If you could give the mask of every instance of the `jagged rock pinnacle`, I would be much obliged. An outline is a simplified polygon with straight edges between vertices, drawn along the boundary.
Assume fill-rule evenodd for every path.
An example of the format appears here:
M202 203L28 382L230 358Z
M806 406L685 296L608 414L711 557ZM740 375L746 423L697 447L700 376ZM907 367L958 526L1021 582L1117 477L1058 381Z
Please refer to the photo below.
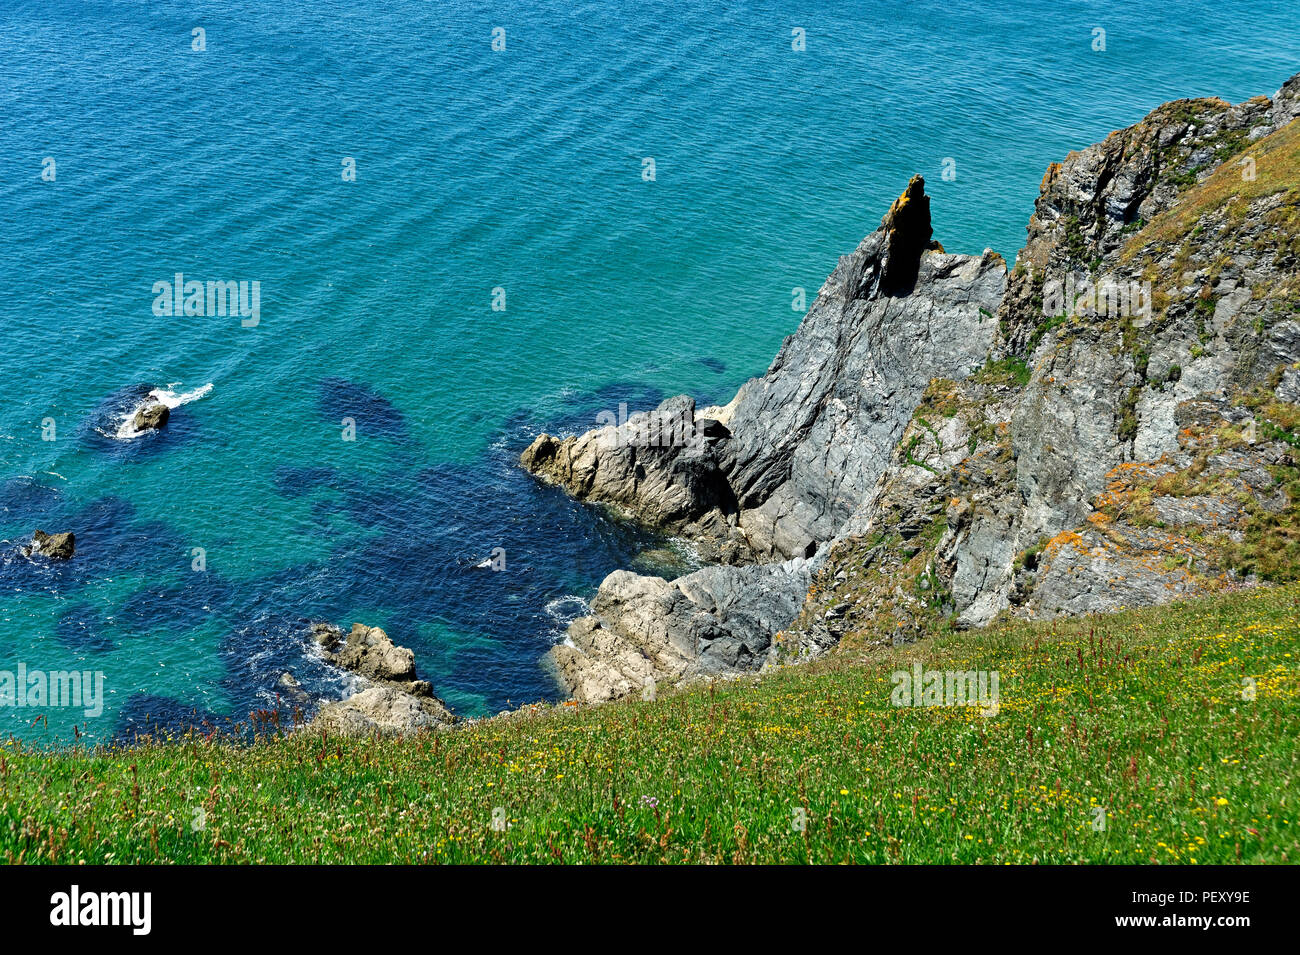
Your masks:
M928 250L943 251L940 245L932 241L932 229L929 198L924 191L924 178L919 175L914 175L901 195L893 203L881 222L881 228L886 234L886 245L880 284L882 291L892 293L909 291L915 284L921 255Z

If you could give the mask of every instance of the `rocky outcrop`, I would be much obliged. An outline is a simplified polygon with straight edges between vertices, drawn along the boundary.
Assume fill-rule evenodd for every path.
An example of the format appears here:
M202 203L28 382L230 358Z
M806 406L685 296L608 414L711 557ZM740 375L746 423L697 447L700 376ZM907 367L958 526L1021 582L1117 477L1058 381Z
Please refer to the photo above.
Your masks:
M825 562L812 597L786 640L796 646L821 632L821 616L836 604L865 605L862 624L847 629L855 638L887 638L893 624L915 635L937 620L982 626L999 614L1041 616L1108 611L1294 576L1300 572L1300 549L1288 537L1300 520L1295 452L1300 415L1293 386L1300 345L1300 187L1294 172L1300 160L1300 125L1293 122L1300 82L1293 79L1273 101L1261 97L1233 107L1218 100L1182 100L1050 168L1001 307L995 358L929 417L949 450L973 429L986 436L961 453L924 457L932 437L922 428L906 466L892 469ZM996 379L1007 389L993 405L971 386ZM931 492L908 497L909 486L920 483Z
M709 515L721 515L735 508L716 460L716 445L730 434L716 416L723 414L721 408L697 412L693 399L683 396L667 400L654 410L631 415L626 421L560 440L547 434L540 435L521 455L521 465L541 478L560 485L579 499L607 504L652 526L681 529ZM726 539L726 521L721 521L719 537Z
M539 436L520 458L524 468L585 500L607 504L652 525L688 537L717 565L671 582L619 572L606 579L593 603L592 615L571 625L567 644L552 651L560 681L581 700L607 699L633 692L647 681L763 667L773 638L798 612L822 545L832 540L877 480L931 377L962 378L983 363L995 339L995 313L1005 279L1005 265L997 254L947 255L931 238L929 205L920 176L914 178L871 235L838 263L794 335L788 338L765 376L749 381L726 406L697 409L690 397L671 398L654 410L576 437Z
M160 429L166 425L170 416L170 410L167 405L157 401L151 401L138 409L135 413L132 420L132 427L137 431L156 430Z
M706 558L732 562L809 557L831 539L876 479L931 377L963 377L983 362L995 338L994 316L1006 280L1004 262L991 251L982 256L946 255L930 239L929 203L920 177L914 178L875 231L837 265L794 335L787 339L765 376L749 381L725 407L697 409L689 397L673 397L651 412L574 437L539 436L520 458L526 469L565 488L580 499L612 505L648 523L695 540Z
M1072 272L1097 272L1132 236L1135 230L1170 208L1191 184L1203 178L1242 148L1277 128L1270 99L1258 96L1234 107L1220 99L1180 100L1163 105L1138 124L1113 133L1104 141L1072 154L1047 169L1027 230L1027 243L1018 255L999 314L1008 349L1024 354L1042 323L1044 283Z
M914 639L941 623L978 627L1003 614L1034 616L1103 611L1300 575L1300 545L1290 539L1300 519L1300 193L1300 76L1274 95L1234 105L1215 99L1181 100L1048 168L1018 261L1008 277L998 256L948 256L931 238L928 198L915 178L872 234L839 264L765 375L746 384L726 406L697 410L689 398L671 398L652 413L563 440L543 435L523 454L525 468L581 497L693 540L714 566L674 581L614 573L553 655L562 682L581 700L607 699L633 692L645 682L807 659L846 639L869 642Z
M811 562L798 557L778 564L708 567L672 581L617 570L601 584L590 615L576 620L569 628L566 642L551 649L550 657L561 683L581 702L599 702L645 691L645 687L705 675L756 670L764 665L776 634L797 615L811 580Z
M450 724L456 720L445 704L435 696L429 683L416 679L413 652L407 648L396 646L382 629L355 624L346 636L341 629L329 624L317 623L310 627L310 635L321 648L326 660L363 678L366 685L348 698L324 704L309 725L311 729L349 736L398 735Z
M367 627L361 624L354 624L350 633L344 637L341 630L318 626L313 632L327 659L332 663L372 681L407 682L415 679L414 652L407 648L396 646L382 629Z
M1094 539L1100 519L1098 507L1117 467L1190 451L1178 422L1193 402L1227 398L1227 408L1241 404L1300 356L1297 321L1297 191L1293 176L1300 130L1275 127L1275 116L1287 114L1295 82L1273 102L1262 96L1233 107L1219 100L1189 100L1163 106L1142 122L1068 158L1049 173L999 314L1007 353L1024 355L1033 373L1008 422L1016 476L995 516L977 515L958 551L983 553L991 536L1013 541L1016 554L1067 531ZM1015 605L1017 569L1004 552L972 590L978 595L958 610L967 624L985 624L996 612L1077 611L1168 599L1196 590L1117 555L1127 550L1152 556L1161 552L1148 535L1126 535L1112 527L1105 557L1097 553L1102 541L1052 550L1069 564L1077 595L1069 599L1053 585L1065 568L1043 580L1050 586L1037 597ZM1226 558L1217 567L1224 573L1232 569Z
M38 529L33 532L32 542L27 552L31 556L40 556L52 561L63 561L71 559L75 553L75 535L71 532L48 534L42 530Z
M276 683L276 692L295 706L304 707L311 704L311 698L299 681L289 672L283 672Z
M404 691L389 685L374 685L362 690L345 700L329 703L322 707L309 725L314 730L345 736L404 735L423 730L430 730L454 723L454 717L444 704L430 693L418 694Z

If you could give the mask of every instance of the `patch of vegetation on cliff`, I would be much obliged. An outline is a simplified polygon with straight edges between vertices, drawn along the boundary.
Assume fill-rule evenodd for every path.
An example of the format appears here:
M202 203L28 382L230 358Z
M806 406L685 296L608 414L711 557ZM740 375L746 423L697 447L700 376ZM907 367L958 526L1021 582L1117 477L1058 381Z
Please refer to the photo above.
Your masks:
M1173 142L1161 150L1162 178L1183 189L1193 186L1201 172L1209 165L1222 163L1240 151L1249 142L1245 130L1224 128L1210 138L1198 139L1193 149L1183 142ZM1195 137L1203 124L1212 118L1210 114L1227 110L1229 105L1220 99L1203 98L1169 104L1155 111L1157 115L1187 123L1191 135ZM1210 157L1204 157L1205 152L1211 153ZM1205 158L1196 161L1197 155Z
M1290 506L1281 515L1261 510L1252 510L1242 529L1241 539L1225 541L1226 560L1228 564L1244 574L1252 574L1271 582L1289 581L1300 579L1300 528L1295 521L1300 509L1300 484L1293 479L1286 486Z
M1295 214L1294 209L1300 198L1300 123L1293 122L1244 149L1241 160L1223 163L1202 182L1188 189L1172 207L1155 217L1126 242L1120 253L1120 262L1126 262L1153 246L1177 243L1192 235L1198 221L1227 205L1242 215L1253 200L1279 193L1285 194L1284 206L1293 209L1290 213L1282 213L1282 219ZM1300 230L1290 229L1289 238L1300 235ZM1243 175L1252 172L1253 179Z
M950 623L954 609L947 583L936 568L936 550L948 527L944 509L945 495L935 495L917 517L904 521L898 514L883 522L896 530L891 533L876 533L839 542L817 574L798 618L789 627L786 633L804 635L820 627L832 630L843 648L854 650L871 645L915 640L925 634ZM788 637L781 633L778 642Z
M1064 238L1061 250L1066 267L1084 267L1091 256L1089 246L1083 235L1079 219L1075 214L1065 217L1064 224Z
M1024 358L1012 355L997 359L989 359L984 366L971 377L973 382L1002 387L1023 388L1030 382L1032 372Z
M1224 541L1227 564L1240 571L1273 582L1300 580L1300 464L1293 455L1288 455L1268 469L1285 502L1281 508L1265 508L1251 496L1241 496L1246 518L1239 534ZM1279 401L1261 388L1242 397L1242 403L1256 414L1260 434L1265 440L1281 442L1293 448L1300 448L1300 407Z
M1239 398L1239 403L1255 412L1255 420L1233 425L1189 427L1180 434L1180 441L1190 455L1177 464L1170 455L1153 462L1127 462L1111 471L1106 489L1097 500L1097 515L1138 528L1176 529L1185 551L1198 551L1210 565L1241 577L1255 577L1268 582L1300 581L1300 467L1293 456L1273 453L1263 458L1255 456L1265 442L1287 442L1287 436L1297 437L1288 427L1300 426L1300 408L1274 399L1261 389ZM1180 499L1189 502L1172 513L1197 514L1196 523L1172 525L1162 517L1161 504ZM1246 472L1265 468L1273 487L1252 486Z
M926 417L935 418L939 417L950 418L957 414L963 403L959 386L953 380L945 378L935 378L929 382L913 415L913 421Z
M1053 316L1045 316L1036 324L1028 339L1024 354L1031 357L1045 336L1068 322L1070 317L1067 313Z
M846 653L759 677L689 687L650 703L638 700L592 708L547 707L407 740L324 739L311 734L262 738L247 747L197 736L125 749L40 753L9 742L0 754L0 856L13 863L113 863L779 862L790 863L1287 863L1300 859L1296 739L1300 739L1300 584L1108 616L938 634L923 643ZM892 706L893 674L916 663L929 670L998 671L1000 700L994 716L970 706Z

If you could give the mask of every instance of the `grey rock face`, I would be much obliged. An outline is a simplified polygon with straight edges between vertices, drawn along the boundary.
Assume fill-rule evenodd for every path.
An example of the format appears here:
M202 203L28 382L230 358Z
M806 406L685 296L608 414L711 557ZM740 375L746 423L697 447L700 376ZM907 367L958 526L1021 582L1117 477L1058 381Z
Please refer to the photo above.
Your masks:
M1285 83L1272 98L1271 111L1274 127L1279 129L1300 116L1300 73Z
M1123 400L1136 379L1131 362L1111 355L1116 342L1091 333L1062 346L1038 366L1011 419L1012 444L1016 461L1016 485L1025 504L1022 525L1028 535L1080 523L1090 511L1092 498L1102 489L1105 473L1126 454L1119 429Z
M998 255L945 255L930 239L929 202L916 176L876 230L837 265L794 335L787 339L765 376L748 382L726 407L698 410L686 396L670 399L653 412L564 441L543 434L522 454L521 463L529 470L566 488L580 499L610 503L654 525L702 541L705 557L770 560L812 556L819 544L831 540L877 478L931 377L963 377L986 358L995 336L994 314L1003 290L1006 268Z
M1191 572L1190 565L1175 562L1169 567L1152 566L1119 550L1097 532L1089 530L1077 538L1062 544L1053 552L1049 566L1033 592L1033 603L1038 616L1046 618L1065 614L1072 615L1114 611L1128 607L1150 606L1204 591L1203 587Z
M758 670L764 664L774 635L796 617L811 580L811 562L798 558L783 563L743 566L711 566L672 581L617 570L602 583L592 605L592 614L571 624L566 643L553 648L548 655L560 680L579 702L600 702L642 692L652 684L669 683L704 675Z
M1150 221L1175 203L1188 180L1202 180L1221 164L1220 151L1234 142L1261 137L1277 128L1271 101L1258 97L1235 106L1218 99L1181 100L1161 106L1140 123L1111 134L1105 141L1070 154L1064 163L1053 163L1046 172L1029 226L1027 242L1017 259L999 315L1009 333L1005 345L1012 351L1023 352L1042 316L1039 300L1045 278L1058 277L1114 255L1139 225Z
M1005 269L1001 259L989 251L980 257L927 253L920 258L914 288L905 296L861 297L860 291L878 287L874 274L886 255L884 229L869 236L854 255L842 259L795 335L786 342L766 375L741 388L728 423L733 437L721 445L720 461L741 511L740 525L751 551L761 558L805 556L833 538L877 480L931 378L964 378L986 360L997 328L992 318L1003 288Z
M670 582L618 572L605 580L593 604L593 615L571 625L568 643L550 654L561 682L581 701L625 696L652 681L761 668L767 658L774 635L796 618L820 544L832 540L879 478L931 377L963 377L985 360L995 338L994 314L1005 282L1005 264L991 251L981 256L947 255L932 241L928 200L916 176L873 233L838 264L795 334L787 339L765 376L749 381L726 407L697 410L690 398L671 398L650 414L562 441L543 434L521 455L522 466L583 499L603 502L699 542L702 556L734 563L743 560L774 561L760 566L715 566Z
M1300 404L1300 371L1294 368L1284 371L1275 393L1279 400L1294 404Z
M956 548L952 587L963 622L980 626L1009 606L1019 612L1075 612L1166 600L1210 585L1148 573L1144 561L1119 554L1126 547L1150 556L1157 542L1117 532L1122 544L1084 526L1119 467L1178 453L1182 442L1180 410L1204 398L1248 392L1300 357L1288 283L1297 263L1275 230L1284 220L1280 194L1261 194L1240 211L1201 198L1196 187L1216 174L1240 182L1237 154L1276 130L1275 121L1292 107L1259 97L1233 107L1219 100L1187 100L1162 106L1143 121L1051 167L999 313L1003 352L1024 354L1033 373L1008 422L1016 472L1014 489L978 512ZM1079 532L1090 544L1062 548L1057 576L1040 580L1035 598L1018 604L1014 555L1064 532ZM1126 308L1107 301L1067 303L1055 319L1044 301L1074 273L1134 293ZM1291 394L1283 372L1277 394ZM1295 95L1295 79L1283 89ZM1157 564L1175 558L1162 552Z

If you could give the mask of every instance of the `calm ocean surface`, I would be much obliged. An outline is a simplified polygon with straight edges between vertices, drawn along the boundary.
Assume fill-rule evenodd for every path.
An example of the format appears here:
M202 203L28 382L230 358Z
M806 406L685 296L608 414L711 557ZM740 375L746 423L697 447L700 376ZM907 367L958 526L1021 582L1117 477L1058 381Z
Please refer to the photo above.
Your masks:
M798 322L791 289L814 293L837 260L871 230L913 172L927 176L938 238L949 251L1016 253L1046 165L1180 96L1270 94L1300 66L1300 21L1292 4L1264 2L1146 4L902 2L768 4L538 3L5 3L0 14L0 669L99 670L105 674L105 713L88 721L79 710L0 707L0 731L35 741L68 740L79 723L97 740L128 735L149 719L173 725L273 705L276 679L287 670L315 692L342 692L301 639L305 620L383 625L456 711L473 716L557 694L538 661L608 572L623 565L675 573L659 542L534 484L514 462L538 430L587 429L600 411L641 410L676 392L721 401L767 364ZM154 283L185 278L259 282L257 326L231 316L156 316ZM165 432L124 441L115 435L124 412L152 387L179 403ZM34 528L76 531L79 554L66 565L33 564L18 553ZM503 573L474 567L502 547ZM806 51L792 51L792 29L806 30ZM505 27L505 51L492 51L493 27Z

